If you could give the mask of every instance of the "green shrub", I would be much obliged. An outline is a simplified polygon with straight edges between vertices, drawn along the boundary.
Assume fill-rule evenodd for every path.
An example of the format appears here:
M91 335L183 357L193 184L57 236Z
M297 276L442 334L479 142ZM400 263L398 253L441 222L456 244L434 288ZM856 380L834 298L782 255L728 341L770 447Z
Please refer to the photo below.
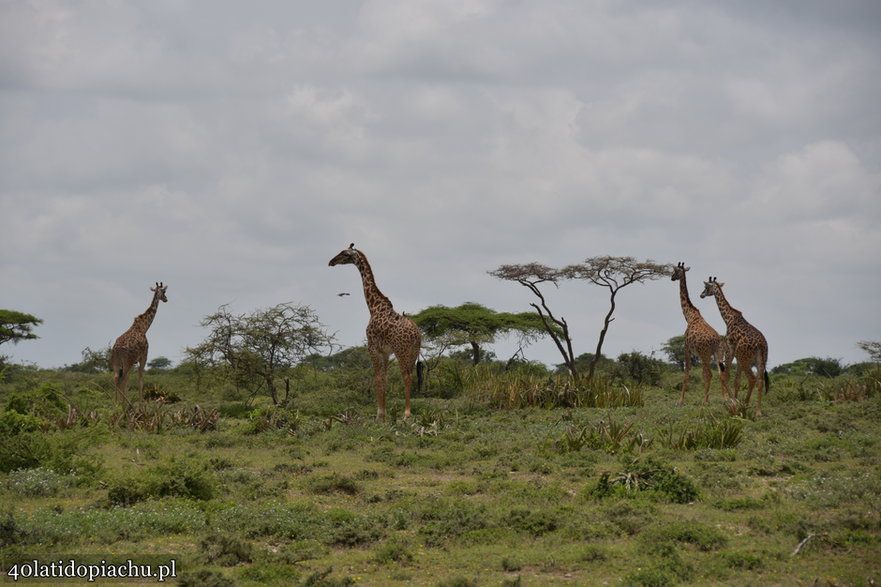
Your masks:
M454 540L469 532L489 527L489 521L484 507L463 500L459 501L432 500L418 512L417 517L423 522L418 532L429 546L441 546L449 540Z
M699 496L696 484L690 479L663 462L651 459L642 462L637 459L630 462L626 470L612 477L608 472L603 473L595 485L587 491L590 496L598 498L641 492L677 503L688 503L696 500Z
M627 499L619 499L604 506L601 510L602 515L607 518L610 523L619 530L627 535L635 535L655 520L656 511L653 505Z
M557 530L558 522L555 515L545 511L536 511L531 509L521 508L515 508L510 511L504 520L506 525L513 528L519 532L525 532L535 537Z
M199 544L199 548L207 563L228 567L237 565L241 563L251 563L253 556L253 548L251 544L229 534L220 534L214 533L202 538Z
M126 507L151 498L176 497L203 501L212 499L216 492L216 483L207 465L183 460L172 460L165 464L159 464L137 476L117 479L110 482L107 497L109 504Z
M50 469L40 467L32 469L21 469L10 473L4 485L14 494L32 497L47 497L59 495L74 486L76 480L75 476L59 474Z
M377 550L374 555L374 559L377 563L384 564L388 564L393 562L402 563L407 563L412 561L414 556L410 547L402 538L393 538L388 540L381 546Z
M40 432L40 421L33 416L10 410L0 413L0 471L7 472L18 469L35 467L47 459L51 448L45 438Z
M45 427L49 427L56 419L64 415L67 411L67 406L57 384L53 382L47 382L33 391L13 393L8 396L5 409L21 414L33 416L42 422Z
M312 493L321 494L326 494L341 493L349 495L355 495L361 492L361 487L355 480L348 476L337 473L332 474L319 477L313 477L307 480L306 486Z
M4 514L0 515L0 548L14 545L21 544L25 533L16 520L12 510L7 510Z
M677 543L691 545L702 551L712 551L717 550L727 544L727 537L716 528L692 521L680 521L665 526L655 527L641 535L641 541L644 549L651 551L666 543Z

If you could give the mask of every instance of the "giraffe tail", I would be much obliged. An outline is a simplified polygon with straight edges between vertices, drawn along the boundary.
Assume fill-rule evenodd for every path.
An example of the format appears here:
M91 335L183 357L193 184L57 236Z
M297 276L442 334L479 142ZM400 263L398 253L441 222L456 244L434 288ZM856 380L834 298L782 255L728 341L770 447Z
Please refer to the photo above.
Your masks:
M770 389L771 384L769 374L767 370L765 370L763 375L764 379L765 386L764 387L764 392L767 393L771 390Z
M423 375L424 369L424 365L422 361L417 361L416 365L417 383L417 391L421 391L422 386L424 377Z

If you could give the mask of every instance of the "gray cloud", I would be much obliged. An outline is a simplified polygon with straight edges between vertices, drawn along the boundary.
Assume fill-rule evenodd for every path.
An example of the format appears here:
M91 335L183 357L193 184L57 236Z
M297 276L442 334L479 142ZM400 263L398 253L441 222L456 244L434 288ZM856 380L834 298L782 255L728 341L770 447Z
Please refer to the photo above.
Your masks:
M815 354L862 361L856 341L881 336L881 321L874 309L881 278L876 252L881 244L881 43L875 33L881 18L875 2L799 3L515 3L491 0L465 3L433 2L213 2L125 4L44 2L3 4L0 20L0 272L4 277L2 306L44 317L39 339L2 351L47 366L76 362L83 347L110 343L147 304L152 281L170 282L169 297L151 331L151 353L176 358L204 335L195 324L223 302L245 311L289 300L312 305L345 345L361 343L366 316L356 272L326 266L330 257L353 241L371 257L380 285L402 311L475 300L500 310L528 310L529 292L486 275L499 264L536 261L559 266L606 253L690 264L693 291L709 273L728 283L729 298L769 337L772 365ZM627 291L607 344L609 353L652 350L684 329L675 288L661 281ZM578 352L591 352L606 305L602 290L568 283L552 295L573 327ZM557 361L552 344L539 343L528 352L538 360ZM698 304L712 324L723 327L714 305Z

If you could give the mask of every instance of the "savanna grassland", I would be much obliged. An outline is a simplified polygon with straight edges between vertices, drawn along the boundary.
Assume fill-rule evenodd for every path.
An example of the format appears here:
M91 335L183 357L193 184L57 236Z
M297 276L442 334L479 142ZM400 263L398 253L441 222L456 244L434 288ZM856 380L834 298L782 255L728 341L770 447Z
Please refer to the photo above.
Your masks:
M572 386L565 377L525 368L505 372L502 367L449 360L434 367L427 390L415 395L413 417L403 421L400 379L392 381L387 422L376 422L369 363L337 369L301 368L294 376L287 405L275 407L264 397L246 398L228 382L182 368L147 373L148 400L126 411L114 406L111 376L8 366L0 383L0 561L6 570L21 560L70 558L154 560L175 559L179 585L297 584L302 585L593 585L752 584L869 585L881 579L881 374L877 367L832 378L801 374L774 374L761 419L749 410L723 404L716 379L708 406L701 405L701 386L694 370L686 406L677 405L682 372L667 371L646 384L601 372L590 385Z

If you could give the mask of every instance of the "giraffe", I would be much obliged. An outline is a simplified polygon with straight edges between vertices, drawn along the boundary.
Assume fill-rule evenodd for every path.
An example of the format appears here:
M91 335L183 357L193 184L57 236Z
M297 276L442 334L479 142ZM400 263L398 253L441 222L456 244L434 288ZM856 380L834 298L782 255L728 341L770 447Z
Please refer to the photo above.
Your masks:
M679 404L683 404L688 385L691 359L696 354L701 360L704 388L704 404L709 401L709 391L712 379L711 364L716 365L720 372L723 395L727 398L729 394L726 383L727 378L722 375L724 356L722 339L716 330L706 322L699 311L692 303L688 293L685 273L691 269L681 262L674 268L671 278L672 281L679 281L680 302L687 326L684 336L685 342L684 375Z
M354 247L353 243L330 260L329 265L354 264L361 274L365 298L370 314L370 318L366 329L368 348L373 363L377 403L377 419L384 420L386 413L386 392L388 384L387 376L390 354L394 354L399 363L403 378L405 390L405 405L404 418L410 417L410 397L414 367L417 375L417 390L421 384L421 370L417 363L421 341L421 333L419 327L411 319L396 312L391 302L377 287L371 267L364 253Z
M143 376L147 361L148 345L146 334L155 317L159 301L167 302L166 291L168 286L158 282L149 289L154 292L151 304L145 312L135 317L132 326L124 333L118 337L113 346L110 363L115 378L116 394L116 402L131 405L126 396L128 384L128 377L133 366L138 362L138 384L139 398L143 401Z
M699 297L714 296L721 315L727 326L726 338L728 347L726 355L723 377L727 380L732 361L737 360L737 371L735 377L733 397L737 400L741 373L746 373L748 380L748 389L744 404L748 405L754 388L757 387L757 405L756 416L762 416L762 402L763 392L770 388L770 380L767 371L768 345L764 335L744 318L742 313L729 304L722 290L724 283L717 281L716 277L710 277L704 284L704 290ZM757 377L752 370L753 363L757 368Z

